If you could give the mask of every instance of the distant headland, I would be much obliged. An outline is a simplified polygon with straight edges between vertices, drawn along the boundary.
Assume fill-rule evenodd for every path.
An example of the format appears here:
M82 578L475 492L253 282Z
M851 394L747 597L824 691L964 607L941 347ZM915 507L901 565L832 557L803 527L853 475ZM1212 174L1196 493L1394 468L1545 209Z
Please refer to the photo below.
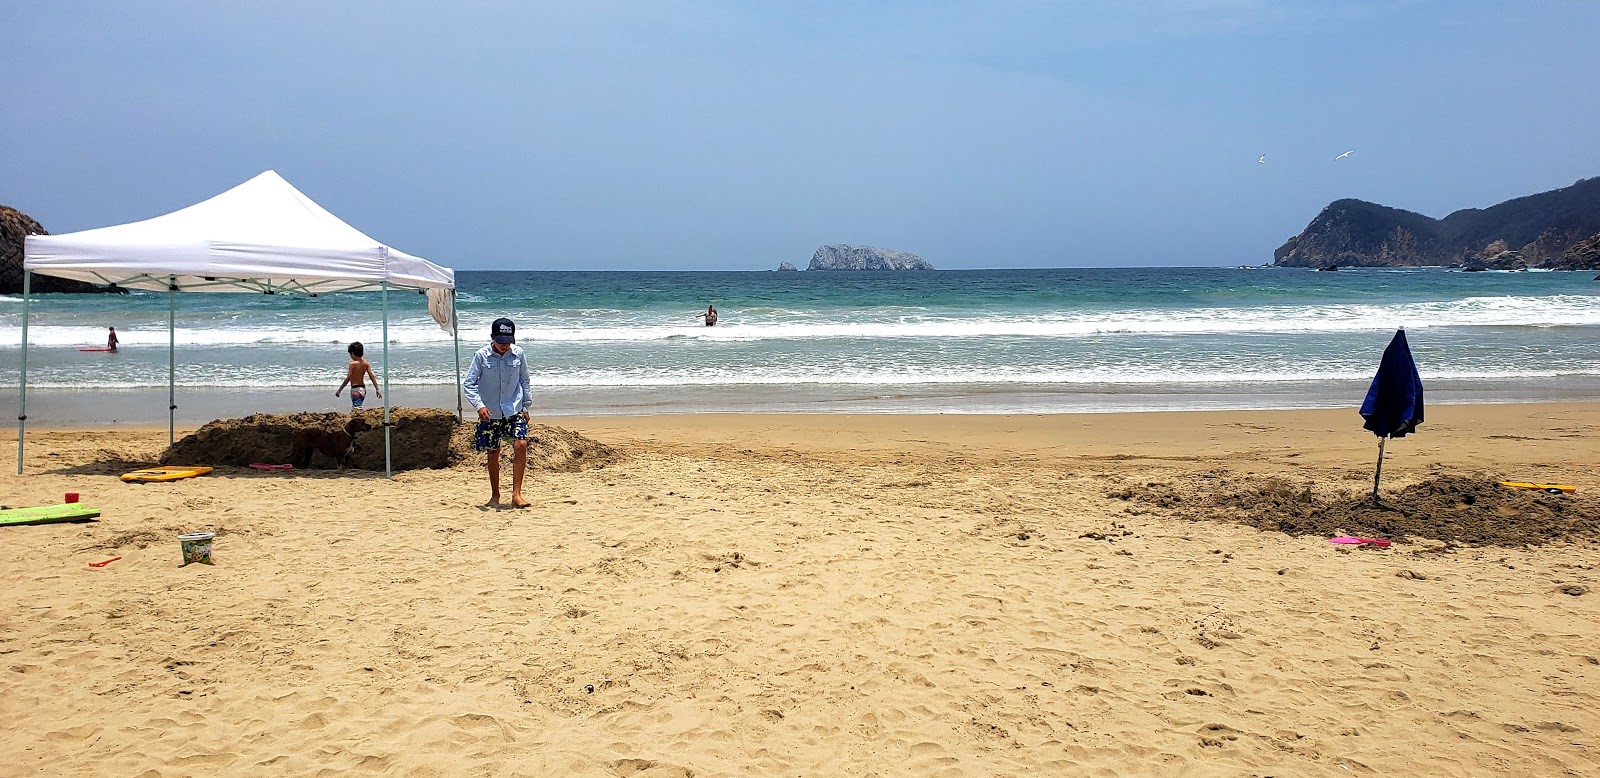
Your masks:
M1600 269L1600 177L1579 180L1569 187L1509 200L1485 209L1462 209L1440 219L1356 199L1340 199L1325 207L1299 235L1294 236L1274 252L1274 265L1288 267L1391 267L1459 265L1467 269L1520 269L1587 270Z
M932 264L913 253L853 244L830 244L819 247L814 254L807 271L877 271L936 270Z
M48 233L36 220L12 207L0 204L0 294L14 295L22 292L24 268L24 242L27 235L44 235ZM105 286L97 286L85 282L36 274L31 281L30 288L31 293L69 293L126 291Z

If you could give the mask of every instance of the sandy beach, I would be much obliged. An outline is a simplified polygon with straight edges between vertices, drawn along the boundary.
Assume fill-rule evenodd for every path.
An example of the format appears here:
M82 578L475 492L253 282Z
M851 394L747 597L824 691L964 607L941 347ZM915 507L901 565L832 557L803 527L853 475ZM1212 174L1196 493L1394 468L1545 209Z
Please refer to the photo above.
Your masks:
M1596 537L1600 403L1434 406L1418 434L1390 443L1383 476L1386 496L1448 477L1573 483L1576 495L1517 494L1518 503L1454 504L1436 531L1405 534L1389 549L1332 546L1324 534L1258 530L1281 498L1313 505L1294 521L1313 521L1370 489L1377 444L1351 409L1023 416L887 415L698 415L546 419L622 451L623 460L599 469L530 474L531 510L489 510L481 463L405 473L219 471L171 484L125 485L116 474L160 456L166 427L29 430L25 476L0 475L0 504L56 503L69 490L104 513L99 522L0 528L0 655L0 775L1118 776L1600 775L1600 627ZM177 533L216 530L215 566L179 566ZM1509 540L1535 508L1563 523L1532 546ZM1502 545L1468 543L1477 509Z

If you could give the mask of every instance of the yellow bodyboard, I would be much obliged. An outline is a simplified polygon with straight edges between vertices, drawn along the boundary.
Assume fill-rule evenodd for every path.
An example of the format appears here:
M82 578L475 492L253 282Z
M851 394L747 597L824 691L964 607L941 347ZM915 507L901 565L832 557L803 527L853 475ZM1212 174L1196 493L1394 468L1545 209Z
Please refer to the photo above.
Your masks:
M213 468L202 466L192 466L190 467L162 467L143 469L124 474L120 477L122 481L132 483L161 482L185 479L207 474L212 472Z
M1499 485L1512 488L1527 489L1535 489L1553 493L1569 493L1574 492L1576 487L1571 485L1536 483L1524 482L1502 481Z

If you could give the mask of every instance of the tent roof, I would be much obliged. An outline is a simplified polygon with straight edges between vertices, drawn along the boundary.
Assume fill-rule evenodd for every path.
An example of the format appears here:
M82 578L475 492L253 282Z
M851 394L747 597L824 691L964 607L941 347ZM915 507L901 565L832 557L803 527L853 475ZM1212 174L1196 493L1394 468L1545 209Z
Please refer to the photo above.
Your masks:
M167 291L173 284L181 291L320 293L379 289L386 281L391 288L453 289L454 271L379 243L322 208L273 171L269 170L217 196L174 212L143 221L61 235L31 235L26 237L24 267L30 272L128 288Z

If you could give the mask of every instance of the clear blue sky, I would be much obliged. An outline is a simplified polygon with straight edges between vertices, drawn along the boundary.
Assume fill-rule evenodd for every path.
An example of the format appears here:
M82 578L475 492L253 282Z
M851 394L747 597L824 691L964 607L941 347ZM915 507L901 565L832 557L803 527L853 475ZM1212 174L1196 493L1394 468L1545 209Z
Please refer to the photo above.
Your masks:
M7 2L0 6L0 71L8 76L0 134L0 198L59 233L147 218L201 200L270 168L373 238L459 269L770 269L785 259L803 267L818 244L851 241L917 252L941 268L1259 264L1333 199L1355 197L1437 216L1600 176L1600 2L1277 2L1266 0L1023 2L467 2Z

